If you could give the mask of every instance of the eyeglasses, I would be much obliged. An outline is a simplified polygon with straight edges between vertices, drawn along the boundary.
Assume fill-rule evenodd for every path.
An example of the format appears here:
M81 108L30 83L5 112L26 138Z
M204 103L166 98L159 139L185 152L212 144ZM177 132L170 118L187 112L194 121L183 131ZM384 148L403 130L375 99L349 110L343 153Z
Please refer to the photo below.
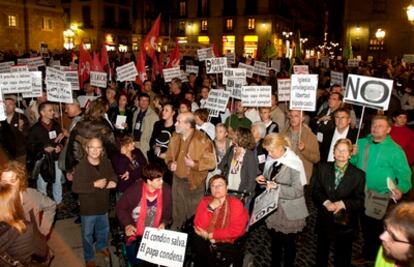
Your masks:
M402 243L411 245L411 243L409 241L401 240L398 238L397 238L395 234L388 229L386 225L384 225L384 231L388 233L387 234L391 237L392 241L398 243Z

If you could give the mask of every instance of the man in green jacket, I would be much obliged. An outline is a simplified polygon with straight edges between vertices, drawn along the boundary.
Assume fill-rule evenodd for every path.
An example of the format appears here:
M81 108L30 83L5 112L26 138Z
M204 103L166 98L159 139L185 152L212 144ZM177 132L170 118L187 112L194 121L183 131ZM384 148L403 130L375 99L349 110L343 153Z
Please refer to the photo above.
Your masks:
M411 186L411 172L404 152L400 146L393 141L389 135L391 128L391 123L387 117L379 115L373 118L371 129L371 134L364 138L358 140L354 155L351 159L351 163L366 172L366 189L384 195L389 195L395 202L401 199L402 195L410 190ZM380 240L378 237L383 230L383 219L369 217L364 213L361 217L361 222L364 241L362 256L363 258L359 259L354 262L356 264L371 262L375 260L377 250L380 245Z

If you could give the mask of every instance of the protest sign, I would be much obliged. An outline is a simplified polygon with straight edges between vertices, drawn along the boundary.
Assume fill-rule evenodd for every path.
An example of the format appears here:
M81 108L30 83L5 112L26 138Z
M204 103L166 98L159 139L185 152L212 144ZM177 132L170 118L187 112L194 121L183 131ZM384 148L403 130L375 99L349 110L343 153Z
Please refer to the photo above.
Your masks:
M275 189L267 190L266 190L256 197L253 208L252 214L250 218L249 224L250 226L265 217L276 209L277 209L278 205L279 194L280 190L280 186Z
M10 67L10 72L15 72L13 73L20 72L29 72L29 69L27 65L15 65Z
M169 230L163 230L155 228L150 227L146 227L144 231L137 255L137 258L141 259L145 261L153 263L157 265L165 266L170 267L182 267L184 263L188 234Z
M209 93L207 101L205 107L206 108L210 110L216 110L222 112L226 111L228 101L231 93L232 92L219 89L211 89Z
M278 88L278 100L279 102L288 101L290 100L291 82L291 80L289 79L279 79L277 80Z
M231 97L235 98L236 99L241 99L242 87L246 84L246 80L244 79L240 79L228 78L227 81L226 90L230 91L231 93Z
M242 89L242 106L245 107L271 107L271 86L243 86Z
M170 82L175 78L180 78L181 80L181 72L180 67L175 67L173 68L169 68L163 69L164 78L165 82Z
M198 75L199 70L199 66L191 65L187 65L186 68L186 73L191 74L189 73L193 73L197 75Z
M271 61L271 68L275 70L276 72L280 72L281 66L281 60L277 60L273 59Z
M4 62L0 63L0 73L9 73L10 71L10 67L14 65L14 61L7 61L9 62Z
M253 76L254 70L254 66L248 65L243 63L239 63L238 66L238 68L241 68L246 69L246 77L248 78L252 78Z
M50 80L46 82L47 96L47 100L50 101L54 102L69 103L67 104L73 103L72 94L71 84L70 82L58 81L54 81Z
M102 88L106 88L107 86L107 73L105 72L91 71L90 74L90 82L91 86L94 86Z
M350 74L347 81L344 98L344 102L358 105L370 107L376 109L380 109L387 110L389 105L392 90L393 86L393 80L384 79L376 78L368 76L363 76Z
M65 71L64 74L64 81L72 83L71 84L71 89L74 90L80 90L79 82L79 78L78 73L77 71Z
M79 101L81 109L82 108L87 108L87 107L89 104L90 103L96 99L100 97L98 96L91 96L82 95L78 96L77 100Z
M335 84L340 85L342 88L344 85L344 76L343 72L341 72L331 71L331 79L330 84L331 86Z
M41 71L35 71L33 72L29 72L31 73L32 81L32 88L30 93L24 93L21 95L25 98L33 98L42 96L42 75Z
M294 74L309 74L309 69L308 65L295 65L293 66Z
M224 68L223 73L223 84L227 84L227 79L244 79L246 82L246 69L240 68Z
M18 72L12 73L14 72L10 73L6 73L0 74L0 86L2 90L3 94L25 93L30 93L32 90L32 77L30 72Z
M213 48L211 47L208 48L206 48L198 49L197 52L198 60L201 61L203 61L209 58L215 57L214 56Z
M123 65L116 68L117 78L117 80L122 82L125 81L135 81L135 79L138 74L136 67L133 61L128 63Z
M46 67L46 82L50 80L51 81L65 81L65 77L64 72L59 70L52 67Z
M235 53L228 53L224 56L227 58L227 62L229 65L230 66L231 64L235 64L236 62Z
M181 73L180 78L181 82L187 82L189 81L187 75L187 74L184 70L180 70Z
M213 58L206 59L206 70L207 74L222 73L223 73L224 68L227 68L227 59L228 58L224 57Z
M316 107L316 95L318 80L318 75L299 75L295 74L291 76L291 86L290 105L290 109L294 110L315 111Z
M407 63L414 63L414 55L412 54L404 54L402 58L403 61Z
M40 67L45 66L45 63L42 57L38 56L40 57L24 58L17 59L17 63L20 64L24 65L28 65L29 68L35 70L37 70L39 66Z
M0 86L0 121L5 121L7 118L7 116L5 112L5 106L3 100L3 94Z
M261 76L268 77L269 75L269 68L267 66L266 62L256 61L254 63L254 69L253 73Z
M348 66L351 67L357 67L359 66L359 62L358 59L348 59Z

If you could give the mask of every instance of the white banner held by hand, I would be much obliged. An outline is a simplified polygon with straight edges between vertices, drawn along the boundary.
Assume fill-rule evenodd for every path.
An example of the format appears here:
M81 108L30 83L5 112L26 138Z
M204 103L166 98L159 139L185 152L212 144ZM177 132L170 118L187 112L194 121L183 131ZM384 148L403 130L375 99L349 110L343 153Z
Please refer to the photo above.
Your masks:
M91 86L94 86L102 88L106 88L107 86L107 73L105 72L91 71L90 74L90 82Z
M214 89L210 90L208 98L205 107L206 108L210 110L218 111L223 112L226 110L228 102L231 93L232 92L219 89Z
M246 82L246 69L240 68L224 68L223 73L223 84L226 85L227 83L227 79L244 79ZM247 84L247 82L244 83Z
M175 67L173 68L169 68L163 69L164 78L165 82L170 82L175 78L180 78L181 80L181 72L180 67Z
M33 71L35 72L30 72L32 77L32 89L30 93L24 93L22 94L23 98L33 98L42 96L42 72L40 71Z
M207 74L223 73L224 68L227 68L227 58L225 57L219 57L215 58L212 58L206 59L206 70Z
M243 86L242 89L242 106L245 107L271 107L271 86Z
M278 101L280 102L289 101L290 99L291 84L291 80L289 79L279 79L277 80L278 88Z
M128 63L123 65L116 68L117 78L117 80L122 82L127 81L135 81L136 77L138 74L136 67L133 61Z
M50 81L50 80L46 82L47 94L47 100L53 102L58 102L71 104L72 102L73 104L72 91L70 82L54 81Z
M254 66L248 65L249 64L239 63L238 66L238 68L241 68L246 69L246 77L248 78L252 78L254 73Z
M318 82L318 75L312 74L311 75L307 74L293 74L291 77L291 86L290 105L290 109L292 110L315 111L316 107L316 94Z
M2 90L3 94L25 93L30 93L32 90L32 77L30 72L12 72L10 73L6 73L0 74L0 86Z

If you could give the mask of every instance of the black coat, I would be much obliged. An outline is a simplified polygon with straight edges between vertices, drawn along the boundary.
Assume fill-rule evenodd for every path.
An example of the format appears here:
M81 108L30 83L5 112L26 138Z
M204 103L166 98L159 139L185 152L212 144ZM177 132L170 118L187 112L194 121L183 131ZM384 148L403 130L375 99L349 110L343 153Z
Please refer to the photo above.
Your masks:
M336 231L357 229L358 225L358 217L364 206L365 173L361 170L350 164L349 164L341 181L337 188L335 190L335 171L334 162L328 163L320 163L314 170L312 181L312 197L318 211L316 227L323 231ZM328 211L323 204L327 199L333 202L342 200L346 207L345 212L349 218L349 224L345 227L340 227L334 223L334 218L333 213Z
M330 130L323 133L323 140L319 147L320 149L320 156L321 162L327 162L328 155L330 148L333 136L336 128ZM346 138L350 139L353 144L357 143L356 142L357 134L357 129L353 129L349 128Z

